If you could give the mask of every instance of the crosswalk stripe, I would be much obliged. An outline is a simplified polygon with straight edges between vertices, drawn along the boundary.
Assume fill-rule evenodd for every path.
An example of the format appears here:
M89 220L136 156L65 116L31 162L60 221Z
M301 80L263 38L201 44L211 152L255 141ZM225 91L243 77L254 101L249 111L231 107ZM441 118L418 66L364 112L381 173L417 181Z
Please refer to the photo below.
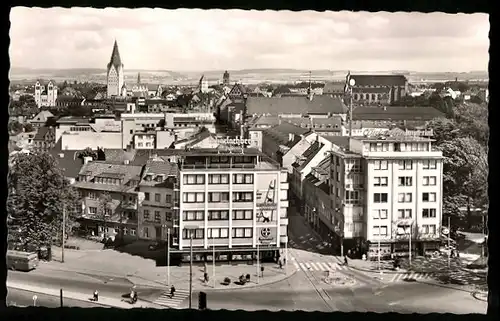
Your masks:
M316 263L310 263L313 269L317 271L318 271L318 267L314 264Z
M295 267L298 268L299 268L299 264L297 262L293 262Z
M176 307L182 303L185 299L189 297L189 291L183 290L177 290L173 298L170 297L170 292L163 292L153 303L169 307Z
M304 263L299 263L301 269L303 270L307 270L306 265L305 267Z
M309 263L305 263L307 269L310 269L311 267Z
M337 265L333 263L330 262L328 263L331 269L333 270L337 270Z
M318 266L321 271L325 271L325 270L321 262L317 264L319 265Z
M326 263L322 263L322 264L325 269L326 270L330 270L330 268L328 264Z

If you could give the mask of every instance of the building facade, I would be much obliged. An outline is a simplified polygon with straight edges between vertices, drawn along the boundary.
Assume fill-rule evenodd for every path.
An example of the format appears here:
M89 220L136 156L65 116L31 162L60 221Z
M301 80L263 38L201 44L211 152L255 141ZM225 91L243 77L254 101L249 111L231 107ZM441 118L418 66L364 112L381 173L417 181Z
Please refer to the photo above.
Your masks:
M355 84L352 89L353 93L353 101L358 103L370 105L371 104L383 104L381 105L391 104L398 101L408 93L408 83L407 78L403 75L351 75L351 79L355 79Z
M191 241L193 248L195 261L211 259L213 250L216 254L216 261L250 261L255 260L258 246L261 259L276 259L279 255L279 251L287 241L287 225L288 189L287 174L278 164L254 149L239 149L235 151L215 149L184 151L180 157L179 165L180 207L179 223L176 228L178 253L185 256L189 252Z
M107 97L109 98L119 96L121 96L122 90L124 83L124 66L121 59L118 48L118 45L115 39L115 41L111 57L109 62L107 66Z
M351 139L347 149L332 151L330 193L332 197L332 208L338 208L343 214L344 222L343 245L352 248L358 248L365 240L368 257L377 257L379 242L382 256L388 256L392 253L399 254L408 254L410 239L413 252L420 253L436 250L439 246L442 212L442 152L432 150L432 139L409 136L392 137L386 136ZM350 238L356 242L346 242Z
M35 84L35 92L34 96L35 102L38 107L51 107L56 106L56 103L58 95L58 88L52 80L47 83L43 85L39 80Z
M82 209L81 226L89 231L94 235L101 237L126 237L137 238L138 218L137 211L144 198L143 194L137 190L141 177L142 166L110 163L103 161L92 161L89 159L85 159L84 164L80 170L77 181L72 185L77 189L81 199Z

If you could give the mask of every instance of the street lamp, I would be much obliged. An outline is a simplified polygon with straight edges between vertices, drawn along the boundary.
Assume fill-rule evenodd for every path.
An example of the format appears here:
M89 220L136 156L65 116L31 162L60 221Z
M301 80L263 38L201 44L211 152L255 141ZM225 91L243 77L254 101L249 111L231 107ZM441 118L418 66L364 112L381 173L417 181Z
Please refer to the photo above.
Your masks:
M192 271L193 263L193 239L194 231L197 227L196 226L190 227L189 228L188 226L184 228L189 231L190 243L190 264L189 283L189 309L193 308L192 307L192 279L193 275Z
M167 259L166 257L167 265L167 286L171 285L170 284L170 229L165 223L162 227L167 229L167 240L166 253Z

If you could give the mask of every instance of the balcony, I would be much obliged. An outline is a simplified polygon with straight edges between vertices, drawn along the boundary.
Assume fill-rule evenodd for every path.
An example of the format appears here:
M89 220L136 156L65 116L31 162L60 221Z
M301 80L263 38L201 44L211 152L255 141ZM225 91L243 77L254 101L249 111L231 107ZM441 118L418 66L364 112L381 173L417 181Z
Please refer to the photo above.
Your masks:
M277 208L277 204L275 203L257 203L257 207L258 209L267 210L276 210Z
M280 225L289 225L289 219L287 218L280 218Z
M280 185L280 189L283 190L288 190L289 188L289 183L287 182L281 182Z

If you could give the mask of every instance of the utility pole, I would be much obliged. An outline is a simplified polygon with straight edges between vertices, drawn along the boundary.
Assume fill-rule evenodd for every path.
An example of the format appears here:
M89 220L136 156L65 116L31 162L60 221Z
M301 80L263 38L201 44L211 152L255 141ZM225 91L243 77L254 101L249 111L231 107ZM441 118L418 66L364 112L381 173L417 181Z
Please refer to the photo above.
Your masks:
M285 242L285 274L287 274L288 270L287 271L288 259L288 235L287 238L287 242Z
M64 259L65 241L66 236L65 229L66 219L65 210L65 206L63 206L62 221L62 241L61 258L61 262L64 263Z
M213 251L212 255L213 257L213 285L214 289L216 287L215 274L215 238L212 238L213 242L213 247L212 245Z
M260 254L259 247L259 243L257 240L257 283L259 283L260 271Z
M412 229L413 223L414 222L410 221L409 239L409 264L411 267L412 257Z
M450 246L451 232L451 228L450 219L451 217L449 215L448 220L448 268L451 269L451 250Z
M378 269L380 274L381 272L381 244L380 240L381 236L381 228L380 224L379 224L378 229ZM379 212L379 219L380 219L380 210ZM379 220L379 223L382 221Z
M189 309L192 309L192 280L193 272L192 274L193 258L193 253L192 246L193 238L193 234L191 231L190 236L190 269L189 288Z
M167 228L167 265L167 286L171 285L170 284L170 228Z

